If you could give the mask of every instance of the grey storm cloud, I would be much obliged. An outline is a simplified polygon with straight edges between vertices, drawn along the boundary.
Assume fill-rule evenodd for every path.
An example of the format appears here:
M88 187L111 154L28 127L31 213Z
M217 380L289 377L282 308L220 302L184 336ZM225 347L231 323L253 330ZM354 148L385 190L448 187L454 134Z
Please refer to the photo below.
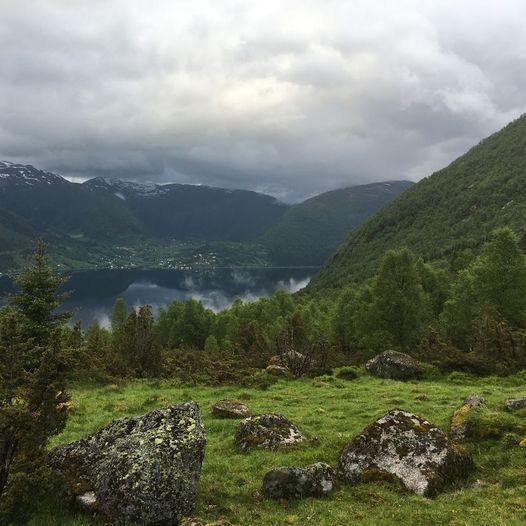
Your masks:
M481 139L525 112L526 66L526 3L521 0L428 0L257 0L0 0L0 158L32 164L71 177L87 178L98 175L148 181L194 183L265 191L291 201L329 189L388 179L418 179L445 165Z

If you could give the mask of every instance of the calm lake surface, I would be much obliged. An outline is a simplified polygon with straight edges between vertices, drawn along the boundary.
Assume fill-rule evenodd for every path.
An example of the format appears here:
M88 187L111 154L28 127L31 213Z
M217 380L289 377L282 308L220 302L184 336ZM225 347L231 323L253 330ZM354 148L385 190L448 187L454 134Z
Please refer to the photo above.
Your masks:
M161 270L102 270L73 273L65 289L71 292L71 297L65 304L66 309L75 311L74 321L81 321L84 328L96 319L104 326L109 325L109 317L113 303L119 297L123 297L130 306L151 305L155 311L175 300L183 301L194 299L201 301L205 307L218 311L229 307L237 297L246 302L268 296L280 288L293 293L306 286L317 270L312 268L269 268L264 269L222 269L191 271ZM3 297L12 290L12 285L8 278L0 279L0 293Z

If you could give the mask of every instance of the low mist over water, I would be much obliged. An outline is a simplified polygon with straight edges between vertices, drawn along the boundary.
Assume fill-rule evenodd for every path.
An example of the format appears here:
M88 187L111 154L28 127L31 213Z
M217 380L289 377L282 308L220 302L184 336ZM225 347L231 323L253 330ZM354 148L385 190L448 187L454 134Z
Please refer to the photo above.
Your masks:
M160 308L176 300L183 301L194 299L201 301L204 306L217 312L228 307L238 298L244 301L251 301L270 295L280 288L293 294L308 284L316 269L308 268L279 268L275 269L227 269L203 271L149 270L119 270L73 273L65 288L72 293L64 307L75 312L74 321L81 321L83 328L96 319L102 326L107 326L114 301L119 297L123 297L129 305L135 307L145 304L152 305L155 314Z

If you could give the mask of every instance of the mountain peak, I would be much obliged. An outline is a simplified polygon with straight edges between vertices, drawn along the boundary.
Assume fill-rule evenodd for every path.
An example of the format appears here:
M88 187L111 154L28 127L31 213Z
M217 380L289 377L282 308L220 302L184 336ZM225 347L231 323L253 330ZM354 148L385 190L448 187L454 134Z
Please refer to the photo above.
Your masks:
M45 184L49 185L54 184L70 184L64 178L57 174L50 172L39 170L33 166L13 163L9 161L0 161L0 183L20 185L33 186Z

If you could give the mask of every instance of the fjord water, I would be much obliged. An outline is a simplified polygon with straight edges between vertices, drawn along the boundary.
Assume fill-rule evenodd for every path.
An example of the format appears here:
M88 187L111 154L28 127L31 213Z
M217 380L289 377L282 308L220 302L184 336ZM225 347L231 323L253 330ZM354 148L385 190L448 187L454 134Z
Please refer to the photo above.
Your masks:
M123 297L130 306L148 304L153 307L154 313L174 300L183 301L194 299L201 301L205 307L217 311L227 308L238 298L244 301L250 301L267 296L280 289L293 293L305 286L317 269L313 268L253 268L249 269L220 269L191 271L169 270L141 270L137 269L123 270L101 270L72 273L65 287L70 295L63 308L74 311L73 321L81 321L82 327L87 327L93 320L97 320L104 326L108 325L112 306L117 297ZM12 283L4 277L0 283L0 293L4 298L12 289Z

